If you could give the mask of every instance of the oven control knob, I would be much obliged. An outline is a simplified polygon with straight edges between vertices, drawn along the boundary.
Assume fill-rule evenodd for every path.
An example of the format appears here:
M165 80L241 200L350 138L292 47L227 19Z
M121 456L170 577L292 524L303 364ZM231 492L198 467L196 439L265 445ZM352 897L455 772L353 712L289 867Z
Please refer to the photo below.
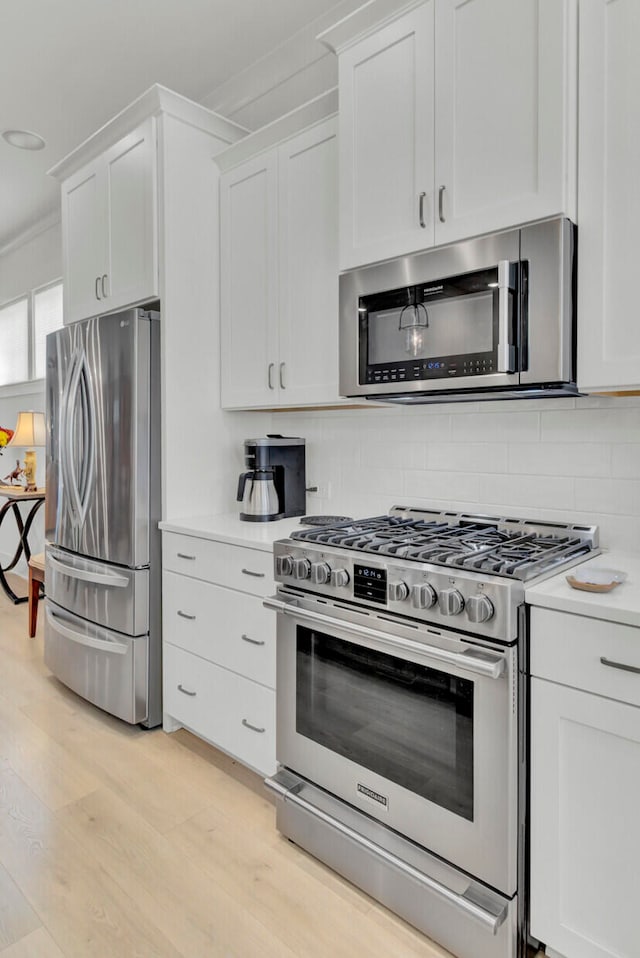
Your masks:
M282 555L280 556L276 556L275 565L276 575L283 576L291 576L293 569L293 557L289 555Z
M350 578L348 571L345 569L339 568L331 571L331 583L337 587L344 587L349 584Z
M388 582L388 597L390 601L403 601L408 597L409 593L408 586L402 581Z
M440 611L445 615L456 615L462 612L465 604L462 594L456 589L446 589L439 592L438 600Z
M331 567L325 562L312 562L310 569L310 579L315 584L324 584L329 582L331 574Z
M415 584L412 590L412 599L414 607L420 609L428 609L434 606L437 601L437 594L434 588L429 584Z
M309 560L305 558L297 558L293 560L293 576L297 579L305 579L309 578L311 568L311 564Z
M494 613L494 607L488 596L481 594L477 594L468 598L466 605L466 610L469 620L474 623L481 623L487 621L493 617Z

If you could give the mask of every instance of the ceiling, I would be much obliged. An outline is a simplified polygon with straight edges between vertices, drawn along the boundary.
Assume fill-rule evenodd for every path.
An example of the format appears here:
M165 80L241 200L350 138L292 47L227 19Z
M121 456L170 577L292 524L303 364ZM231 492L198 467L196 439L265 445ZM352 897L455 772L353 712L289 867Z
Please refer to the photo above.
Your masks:
M0 130L19 128L38 133L46 140L46 148L37 152L13 149L0 137L0 251L43 219L54 216L59 208L59 184L45 172L155 82L200 102L221 84L247 68L322 15L338 5L338 0L121 0L4 0L0 4Z

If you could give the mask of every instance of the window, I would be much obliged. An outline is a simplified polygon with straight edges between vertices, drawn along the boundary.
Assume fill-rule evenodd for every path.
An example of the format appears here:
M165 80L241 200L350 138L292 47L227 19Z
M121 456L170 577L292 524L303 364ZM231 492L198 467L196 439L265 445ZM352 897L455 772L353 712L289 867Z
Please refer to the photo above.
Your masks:
M62 326L63 306L62 300L63 284L58 282L32 291L27 295L0 307L0 386L44 378L45 369L46 335Z
M34 292L33 299L33 378L44 378L46 365L46 336L50 333L61 327L63 312L63 292L62 283Z

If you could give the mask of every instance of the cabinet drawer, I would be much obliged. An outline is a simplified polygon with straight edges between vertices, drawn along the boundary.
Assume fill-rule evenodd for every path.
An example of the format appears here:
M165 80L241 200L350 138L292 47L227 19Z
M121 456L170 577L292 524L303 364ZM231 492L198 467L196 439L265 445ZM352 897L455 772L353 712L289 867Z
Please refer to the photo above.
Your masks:
M163 542L163 565L164 569L258 595L267 595L273 591L273 553L175 533L164 533Z
M275 753L275 695L273 691L167 643L164 647L164 711L199 736L225 751L263 775L273 774L276 768Z
M640 628L534 607L531 611L531 675L592 692L640 707Z
M275 615L263 607L261 597L251 596L165 570L163 577L163 634L166 641L241 674L264 685L275 688Z

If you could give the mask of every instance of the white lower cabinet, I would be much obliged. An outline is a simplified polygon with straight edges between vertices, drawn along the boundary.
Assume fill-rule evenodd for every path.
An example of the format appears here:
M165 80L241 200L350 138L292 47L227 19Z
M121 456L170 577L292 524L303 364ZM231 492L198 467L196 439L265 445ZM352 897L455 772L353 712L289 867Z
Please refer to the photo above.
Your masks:
M640 629L570 614L535 608L532 612L531 645L531 725L531 933L547 945L546 953L553 958L638 958L640 947L636 910L640 873L640 822L637 799L640 792Z
M271 553L174 533L164 533L163 622L164 727L167 732L183 726L264 776L275 772L275 618L262 607L262 599L272 587Z

